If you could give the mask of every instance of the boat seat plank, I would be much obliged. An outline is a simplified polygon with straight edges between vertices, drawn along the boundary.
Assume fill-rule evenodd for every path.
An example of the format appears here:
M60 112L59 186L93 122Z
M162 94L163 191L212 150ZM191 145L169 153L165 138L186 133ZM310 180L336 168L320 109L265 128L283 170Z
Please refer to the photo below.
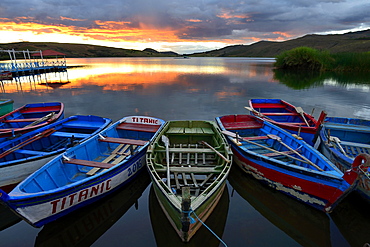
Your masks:
M262 140L269 139L269 137L267 136L252 136L250 137L242 137L243 140Z
M262 123L258 123L249 121L244 121L246 122L237 122L225 123L224 126L227 130L231 130L248 129L258 129L262 127L263 125Z
M115 165L113 164L112 164L100 162L86 160L76 159L71 159L67 160L63 160L64 163L74 164L86 166L95 167L99 168L108 169Z
M172 128L168 128L170 129L165 132L168 134L183 134L184 132L184 128L180 127L170 127Z
M24 108L19 111L22 113L30 113L47 112L59 112L61 109L61 107L56 105L57 106L38 107Z
M172 153L215 153L212 149L204 148L169 148L169 152ZM167 150L158 150L158 152L164 152Z
M145 132L149 132L153 133L157 132L157 131L160 127L160 125L138 124L140 123L128 123L124 122L118 125L117 125L116 129L125 130L138 131Z
M206 167L172 167L174 166L170 167L170 172L179 173L189 173L200 174L217 173L221 173L221 170L215 170L214 168ZM157 172L165 172L168 170L165 168L161 169L157 169Z
M73 133L58 131L57 131L53 133L52 136L68 138L71 138L73 136L75 138L83 139L88 137L92 135L88 134L78 133Z
M353 142L344 141L340 141L341 145L344 146L351 146L360 147L368 149L370 149L370 145L368 144L359 143Z
M265 112L267 113L263 113L263 115L268 116L298 116L301 114L290 112L267 112L269 113Z
M270 157L279 156L283 154L281 153L288 154L293 154L296 152L290 151L284 151L282 152L277 153L273 152L271 153L267 153L261 154L268 157Z
M127 144L134 145L143 146L149 142L147 141L133 139L119 138L110 137L106 137L103 139L99 139L99 141L105 142L118 143L123 144Z

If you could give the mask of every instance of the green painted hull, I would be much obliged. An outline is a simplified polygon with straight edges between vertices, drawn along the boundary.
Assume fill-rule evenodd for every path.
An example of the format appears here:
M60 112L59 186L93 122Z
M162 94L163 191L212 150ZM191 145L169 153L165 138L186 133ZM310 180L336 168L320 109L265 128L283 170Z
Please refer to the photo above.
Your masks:
M147 152L147 165L153 184L154 191L161 207L169 221L183 242L189 242L201 226L203 224L197 220L193 223L191 218L196 219L196 215L204 222L206 221L218 203L223 193L232 162L232 152L226 140L214 122L208 121L171 121L166 123L163 129L150 145ZM186 207L186 201L188 198L190 202L190 207ZM188 188L190 193L185 193L184 188Z
M12 111L13 111L13 105L14 101L9 99L0 99L0 116L2 116Z

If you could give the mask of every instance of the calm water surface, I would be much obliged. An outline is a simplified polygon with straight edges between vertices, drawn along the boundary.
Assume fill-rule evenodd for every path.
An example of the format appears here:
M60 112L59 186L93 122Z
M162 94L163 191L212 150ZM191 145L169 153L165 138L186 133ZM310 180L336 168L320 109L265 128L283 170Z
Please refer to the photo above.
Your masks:
M244 114L249 98L281 98L311 113L313 109L316 117L322 109L332 116L370 118L369 76L357 75L341 75L283 74L273 72L273 59L229 58L198 58L184 59L162 58L98 58L94 59L68 59L67 64L74 67L63 73L50 73L1 83L1 97L14 99L14 107L33 102L60 101L64 103L66 117L76 114L89 114L108 117L115 121L127 115L147 115L169 120L213 120L218 116L229 114ZM228 246L362 246L370 241L370 217L359 199L353 196L346 198L329 216L293 200L260 184L244 174L235 166L230 175L227 191L207 223L212 230L220 236ZM160 209L151 190L150 180L145 172L134 182L118 192L99 202L60 219L39 229L33 227L15 217L0 206L0 246L182 246ZM188 246L224 246L205 228L200 230Z

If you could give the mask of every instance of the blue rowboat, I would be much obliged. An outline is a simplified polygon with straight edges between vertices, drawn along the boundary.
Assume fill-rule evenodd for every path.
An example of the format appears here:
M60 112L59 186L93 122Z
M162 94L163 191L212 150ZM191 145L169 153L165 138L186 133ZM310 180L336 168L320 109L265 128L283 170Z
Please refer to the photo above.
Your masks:
M355 187L358 176L358 169L362 162L366 160L366 165L369 165L370 155L359 155L352 164L351 169L343 173L331 162L323 155L307 143L292 136L293 135L275 125L256 117L249 115L228 115L216 118L217 122L231 144L236 164L240 167L247 173L252 175L257 179L268 184L272 187L298 200L325 212L330 212L336 205L341 200Z
M363 153L370 154L370 121L361 119L351 118L331 117L327 117L324 122L323 127L320 132L320 137L316 146L328 158L343 172L351 168L352 163L357 156ZM362 163L359 173L360 173L359 184L356 189L359 194L369 202L370 202L370 172L368 167L365 167Z
M0 116L2 116L12 111L13 111L13 105L14 101L10 99L0 99Z
M63 152L68 148L79 144L97 134L105 128L111 123L110 119L90 115L86 116L76 115L56 122L30 132L24 134L17 138L0 143L0 187L8 186L2 190L7 191L35 171L44 165L59 154Z
M130 116L121 119L90 139L68 150L49 162L20 183L8 194L0 190L0 201L4 203L31 225L39 227L79 208L98 200L116 190L131 181L145 166L145 154L150 141L165 122L160 119L142 116Z
M252 114L272 123L305 140L309 144L313 145L313 140L315 136L318 132L320 126L326 116L326 112L321 112L319 119L317 121L311 114L305 113L301 107L297 107L283 100L279 99L252 99L248 101L250 108L246 107Z
M6 140L5 138L9 137L13 138L25 133L44 126L62 119L64 118L64 104L60 102L48 102L44 103L35 103L27 104L8 113L0 117L0 142Z

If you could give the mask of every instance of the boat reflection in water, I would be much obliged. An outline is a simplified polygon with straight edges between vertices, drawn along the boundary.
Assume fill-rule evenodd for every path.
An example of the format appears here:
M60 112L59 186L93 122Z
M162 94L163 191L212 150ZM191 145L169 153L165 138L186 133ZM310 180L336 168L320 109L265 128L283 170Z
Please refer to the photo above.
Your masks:
M370 246L370 217L369 204L362 198L358 194L352 193L348 196L340 203L338 205L330 215L332 219L344 237L348 242L352 246L356 246L363 247Z
M184 246L188 247L197 246L205 246L209 247L216 246L221 246L219 241L205 226L201 226L197 233L192 237L190 241L186 243L181 241L181 240L164 213L158 201L152 186L151 185L149 196L149 206L151 222L157 246L174 246L179 247ZM227 184L219 201L211 215L207 219L205 223L218 237L222 239L229 209L229 194ZM191 215L196 220L197 220L195 216Z
M98 239L111 227L135 204L136 210L138 207L137 201L150 183L150 178L147 172L142 172L134 180L111 195L86 207L80 209L57 220L45 225L36 238L35 246L69 246L89 246L95 242Z
M7 207L2 204L0 204L0 231L1 231L14 225L22 220L20 217L19 217L14 213Z
M236 192L258 211L259 213L273 224L284 232L302 246L318 246L327 247L331 246L330 231L330 219L325 213L295 200L280 192L266 186L247 174L238 167L234 165L228 177L229 182Z

